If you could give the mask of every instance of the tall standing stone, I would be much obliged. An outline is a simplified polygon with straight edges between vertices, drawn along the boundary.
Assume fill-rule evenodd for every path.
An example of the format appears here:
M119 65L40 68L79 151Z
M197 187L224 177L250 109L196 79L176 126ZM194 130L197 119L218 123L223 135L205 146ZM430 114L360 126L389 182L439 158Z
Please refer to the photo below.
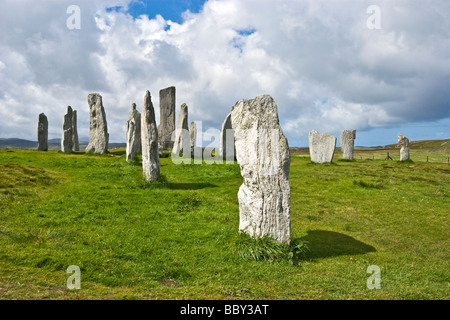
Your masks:
M398 143L400 147L400 161L406 161L410 159L409 150L409 139L402 134L400 132L398 135Z
M143 173L146 180L150 182L159 178L160 174L160 164L158 146L158 130L156 125L154 109L152 104L150 92L146 90L146 94L144 100L144 104L141 117L141 128L142 150L142 159Z
M254 99L238 101L231 111L231 124L234 131L237 162L240 166L243 183L240 188L238 194L240 217L239 230L256 238L268 236L280 242L290 244L290 186L289 182L290 156L288 142L281 129L278 116L277 105L270 95L262 95Z
M328 163L332 161L335 150L337 138L327 133L322 133L321 135L318 131L314 130L308 134L309 140L309 149L312 162L319 163Z
M141 152L141 114L137 111L135 102L133 103L131 109L129 113L128 120L126 126L126 140L127 144L126 149L126 161L133 161L135 157L135 153Z
M61 151L67 153L69 153L73 151L73 128L72 124L73 118L73 111L70 105L69 107L68 105L66 113L63 118L63 132L61 142Z
M177 126L175 139L173 148L171 153L179 154L181 151L184 154L190 153L190 140L188 122L188 106L184 103L180 106L180 111ZM187 150L188 148L189 146L189 150Z
M107 124L105 111L102 102L102 96L97 93L92 93L88 95L88 101L90 112L90 122L89 143L86 149L86 153L94 153L103 154L108 152L109 136L107 128Z
M174 144L172 135L174 134L175 128L175 116L176 90L174 86L163 89L159 91L160 114L160 123L158 127L159 145L160 151L167 150L172 150Z
M41 151L48 151L48 120L45 114L41 113L40 115L39 113L38 130L37 134L38 136L38 150Z
M341 148L343 155L343 159L352 160L354 159L354 141L356 138L356 130L343 130L341 133L340 140Z
M232 128L231 121L231 111L225 119L222 125L220 133L219 148L219 155L220 159L229 160L234 162L236 152L234 142L234 132Z
M80 151L79 145L79 141L77 127L77 111L75 110L73 110L72 125L72 129L73 147L73 151Z
M195 151L194 150L196 147L197 131L196 124L195 122L191 122L189 129L190 141L191 151Z

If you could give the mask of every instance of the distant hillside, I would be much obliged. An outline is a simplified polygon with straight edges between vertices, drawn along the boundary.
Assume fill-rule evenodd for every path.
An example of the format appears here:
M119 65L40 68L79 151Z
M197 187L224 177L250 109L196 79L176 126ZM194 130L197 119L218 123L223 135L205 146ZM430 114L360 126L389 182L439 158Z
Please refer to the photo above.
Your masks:
M438 151L445 150L450 148L450 139L445 139L441 140L426 140L410 141L410 149L423 150ZM388 150L397 149L400 147L396 144L390 144L383 146L374 146L370 147L360 146L355 146L355 149L362 150ZM292 147L289 149L293 152L308 152L310 147ZM335 149L340 150L339 146Z
M37 148L37 142L30 141L16 138L4 139L6 138L0 138L0 148L4 149L8 148L13 149L30 149Z
M0 149L37 149L38 142L15 138L10 138L8 139L4 138L0 138ZM48 144L49 150L60 150L61 148L60 143L61 139L49 139ZM109 149L122 148L126 148L126 143L109 143ZM80 150L84 150L89 142L86 141L80 141Z
M428 140L410 141L410 148L412 149L427 150L431 150L435 151L440 150L444 150L448 148L450 148L450 139L445 139L443 140ZM391 145L387 145L383 148L390 149L398 148L397 144L389 144Z
M450 149L450 139L445 139L443 140L428 140L410 141L410 149L437 151ZM32 141L15 138L4 139L6 138L0 138L0 149L37 149L37 141ZM372 150L390 150L398 148L397 144L389 144L391 145L372 147L360 147L356 146L355 148L361 150L365 149ZM49 150L60 150L60 139L50 139L48 143L49 145ZM126 147L126 143L109 143L109 149L124 148ZM308 152L309 148L307 147L293 147L289 149L293 152ZM80 141L80 150L84 150L88 143L88 141Z

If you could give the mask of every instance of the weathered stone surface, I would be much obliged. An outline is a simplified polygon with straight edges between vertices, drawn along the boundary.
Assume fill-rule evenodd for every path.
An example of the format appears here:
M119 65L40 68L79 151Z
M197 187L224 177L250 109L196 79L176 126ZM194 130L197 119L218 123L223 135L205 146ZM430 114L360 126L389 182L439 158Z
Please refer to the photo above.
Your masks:
M232 130L231 121L231 111L226 117L221 127L219 145L219 154L222 158L225 154L226 156L226 130Z
M191 122L189 129L190 141L191 151L193 152L196 147L197 131L196 124L195 122Z
M190 140L188 122L188 106L184 103L180 106L180 111L177 126L175 139L173 148L172 153L178 154L181 152L184 154L190 153Z
M156 124L154 109L152 104L150 92L146 90L141 118L141 128L142 150L142 164L144 177L150 182L159 178L160 174L160 164L158 148L158 132Z
M126 161L133 161L135 158L135 153L141 152L141 114L137 111L135 102L133 103L131 109L129 113L128 120L126 126L126 140L127 144L126 149Z
M72 129L73 147L73 151L80 151L79 145L79 141L77 127L77 111L75 110L73 110L72 125Z
M69 153L73 151L73 128L72 124L73 116L73 111L70 105L69 107L68 105L66 113L63 118L63 130L61 142L61 151L67 153Z
M231 111L225 119L222 125L220 134L219 147L219 157L224 160L233 161L233 163L236 158L236 153L234 141L234 131L231 125Z
M400 147L400 161L406 161L410 159L409 150L409 139L402 134L400 132L398 135L398 144Z
M38 130L38 134L37 132L38 138L38 150L41 151L48 151L48 120L45 114L41 113L40 115L39 113Z
M90 122L89 143L86 149L86 153L95 153L102 154L107 153L108 149L109 140L109 136L107 128L107 124L105 111L102 102L102 96L97 93L92 93L88 95L88 102L90 110Z
M319 163L327 163L332 161L335 150L337 138L327 133L322 133L321 135L318 131L314 130L309 133L309 149L312 162Z
M243 183L240 188L238 194L240 217L239 231L247 233L254 238L268 236L282 243L290 243L290 186L289 182L290 156L288 142L281 129L278 116L277 105L271 96L263 95L250 100L240 100L231 110L231 125L234 130L235 144L237 161L240 166Z
M356 138L356 130L343 130L341 133L340 142L341 146L341 150L343 154L343 159L352 160L354 159L354 141Z
M160 123L158 127L159 145L160 151L167 150L173 150L174 141L172 141L175 130L175 116L176 90L174 86L163 89L159 91L160 114Z

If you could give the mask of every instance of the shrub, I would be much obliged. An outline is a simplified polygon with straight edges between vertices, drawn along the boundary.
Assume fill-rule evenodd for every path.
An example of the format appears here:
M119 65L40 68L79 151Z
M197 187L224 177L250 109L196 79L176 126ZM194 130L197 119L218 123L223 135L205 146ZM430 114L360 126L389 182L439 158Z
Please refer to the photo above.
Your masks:
M251 260L260 261L264 260L272 262L273 261L281 261L283 260L288 261L292 264L296 264L308 249L307 243L298 239L291 241L290 245L281 243L267 236L258 238L253 238L245 233L241 233L236 243L236 253L241 257L247 260Z

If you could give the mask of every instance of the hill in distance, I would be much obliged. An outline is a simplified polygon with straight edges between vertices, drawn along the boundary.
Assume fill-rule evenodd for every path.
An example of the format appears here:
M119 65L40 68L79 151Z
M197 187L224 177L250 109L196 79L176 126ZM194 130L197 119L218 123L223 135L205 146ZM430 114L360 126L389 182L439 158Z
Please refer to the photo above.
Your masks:
M440 151L442 151L450 149L450 139L444 139L442 140L426 140L410 141L410 149L417 150ZM355 150L370 150L374 151L391 150L399 149L399 146L396 144L389 144L391 145L379 146L368 147L362 146L355 146ZM290 149L295 152L308 152L310 148L306 147L291 147ZM335 148L339 150L341 148Z
M443 151L450 148L450 139L444 139L442 140L426 140L410 141L410 149L420 150ZM15 138L0 138L0 149L37 149L37 141L32 141ZM359 146L355 146L356 149L365 150L363 149L374 150L391 150L399 148L397 144L389 144L391 145L369 147ZM49 146L49 150L60 150L60 138L50 139L48 142ZM124 148L126 147L126 143L109 143L109 149ZM306 152L310 149L307 147L290 147L291 151L296 152ZM88 144L88 138L80 138L80 149L83 151Z
M0 138L0 149L37 149L38 141L33 141L15 138ZM57 151L61 149L61 139L58 138L54 139L49 139L48 144L49 150L57 150ZM109 149L123 148L126 147L126 143L109 143ZM82 138L80 141L80 150L84 150L88 144L88 139Z

